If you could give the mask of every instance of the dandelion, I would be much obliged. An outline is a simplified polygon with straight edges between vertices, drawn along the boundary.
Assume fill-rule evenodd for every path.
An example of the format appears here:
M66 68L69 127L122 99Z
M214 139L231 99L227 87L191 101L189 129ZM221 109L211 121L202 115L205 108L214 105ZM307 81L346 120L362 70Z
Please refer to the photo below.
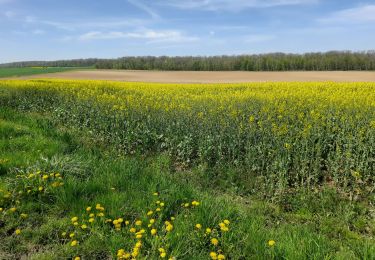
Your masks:
M87 225L83 224L82 226L81 224L81 228L84 230L87 229Z
M153 211L148 211L147 214L147 216L149 216L153 214Z
M43 191L43 187L41 185L38 189L39 191Z
M16 236L17 235L21 234L21 230L20 229L16 229L15 232Z
M96 220L94 218L90 218L89 221L91 223L92 223Z
M159 195L158 192L154 192L153 194L154 196L158 196Z
M22 213L20 214L21 218L22 218L26 219L28 216L28 214Z
M210 228L206 228L206 234L210 234L212 231Z
M14 212L18 209L15 207L13 207L9 209L10 212Z
M215 246L217 246L219 242L217 238L212 238L211 240L211 244Z
M218 260L222 260L226 258L225 257L223 254L219 254L217 257Z
M142 221L141 220L137 220L135 223L136 226L141 226L142 225Z
M196 224L195 226L197 229L201 229L202 227L202 225L200 224Z
M66 232L62 232L61 236L62 234L62 237L64 237L68 234Z
M268 243L269 246L272 247L277 243L273 240L269 240Z
M161 207L164 207L165 205L162 201L160 204Z
M87 207L86 210L88 212L90 212L92 209L92 207Z
M193 201L191 204L193 205L191 206L198 206L201 204L197 201Z
M74 247L77 246L78 242L77 240L73 240L70 244L70 246Z
M162 210L160 208L156 208L156 210L154 211L160 212Z
M78 256L77 256L73 259L76 260L80 260L82 259Z
M230 223L230 221L226 219L227 220L222 221L227 225L231 224Z
M216 260L217 258L217 253L215 252L210 252L210 255L211 259Z
M135 233L136 231L136 229L134 228L130 228L129 230L131 233Z
M69 237L72 238L75 236L75 233L70 233Z
M156 235L157 231L156 229L152 229L150 233L152 234L150 235Z

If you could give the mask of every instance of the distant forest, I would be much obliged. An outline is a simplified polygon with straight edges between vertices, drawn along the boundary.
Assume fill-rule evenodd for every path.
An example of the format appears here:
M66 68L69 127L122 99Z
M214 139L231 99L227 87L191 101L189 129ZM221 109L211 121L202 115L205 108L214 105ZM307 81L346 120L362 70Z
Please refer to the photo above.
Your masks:
M37 66L60 67L94 67L98 69L140 70L165 70L180 71L184 70L189 71L325 71L340 70L344 71L349 70L375 70L375 51L358 52L342 51L330 51L332 52L318 53L292 54L278 53L251 55L225 56L199 56L195 57L191 56L175 57L164 56L158 57L149 56L139 57L126 57L115 59L84 59L49 61L38 61L18 62L5 64L1 64L0 67L24 67Z

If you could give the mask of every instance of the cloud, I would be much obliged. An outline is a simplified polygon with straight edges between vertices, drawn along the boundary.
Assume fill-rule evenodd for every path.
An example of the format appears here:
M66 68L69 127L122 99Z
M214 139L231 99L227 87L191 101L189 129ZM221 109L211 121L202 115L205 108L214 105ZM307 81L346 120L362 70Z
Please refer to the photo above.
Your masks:
M348 9L341 10L333 13L329 16L328 17L319 19L318 21L322 23L358 23L375 22L375 5L365 5L357 7Z
M278 6L302 5L307 4L317 3L318 0L264 0L187 0L183 1L177 0L166 0L162 1L160 0L157 2L161 5L165 5L182 9L196 9L214 11L224 11L228 10L233 11L238 11L249 8L266 8Z
M35 29L37 30L33 30L32 33L32 34L39 35L45 34L45 31L40 29Z
M97 40L102 40L121 39L125 38L132 39L141 39L148 40L149 43L156 42L179 42L194 41L199 38L186 36L182 32L178 31L170 30L159 31L151 30L147 30L139 32L129 32L113 31L107 32L97 31L93 31L80 35L78 39L82 41Z
M148 14L153 18L160 18L159 14L158 14L152 9L150 7L143 3L139 0L128 0L129 3L133 5L142 10Z
M245 37L245 42L248 43L257 43L270 41L275 39L277 37L274 35L259 34L257 35L252 35Z
M15 17L16 15L17 14L11 11L7 11L3 13L5 17L10 18L8 19Z

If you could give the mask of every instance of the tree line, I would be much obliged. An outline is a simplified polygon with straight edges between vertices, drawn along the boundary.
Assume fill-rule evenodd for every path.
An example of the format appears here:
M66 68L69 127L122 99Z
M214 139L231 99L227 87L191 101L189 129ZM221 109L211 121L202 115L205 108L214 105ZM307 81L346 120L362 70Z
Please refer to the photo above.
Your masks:
M156 57L152 56L136 57L124 57L116 59L81 59L56 61L20 62L0 65L1 66L15 67L36 66L81 67L95 67L100 69L139 70L165 70L180 71L184 70L191 71L323 71L340 70L344 71L349 70L375 70L375 51L356 52L344 51L333 51L322 53L318 52L314 53L294 54L277 53L250 55L224 56L190 56L172 57L166 56Z

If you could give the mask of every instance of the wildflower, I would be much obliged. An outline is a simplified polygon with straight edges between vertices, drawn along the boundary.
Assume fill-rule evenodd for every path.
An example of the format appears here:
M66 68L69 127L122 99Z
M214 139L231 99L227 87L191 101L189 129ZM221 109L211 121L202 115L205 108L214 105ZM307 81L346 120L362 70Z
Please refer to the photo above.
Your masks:
M217 246L219 242L217 238L212 238L211 240L211 244L214 244L212 245Z
M43 187L41 185L38 189L39 191L43 191Z
M227 220L222 221L227 225L231 224L230 223L230 221L226 219Z
M137 220L135 223L136 226L141 226L142 225L142 221L141 220Z
M162 209L158 208L154 211L160 212L161 210Z
M87 225L83 224L82 226L81 224L81 228L84 229L82 230L87 229Z
M147 214L147 216L149 216L153 214L153 211L148 211Z
M206 234L210 234L212 231L210 228L206 228Z
M16 236L17 235L21 234L21 230L20 229L16 229L15 232Z
M174 221L175 219L175 217L171 217L171 220Z
M130 221L125 221L125 225L129 225L130 223Z
M92 223L96 220L94 218L90 218L89 221L91 223Z
M43 175L42 179L45 180L46 180L50 177L47 175Z
M101 212L97 214L97 216L102 217L104 217L104 213L102 212Z
M229 229L225 223L222 222L220 223L219 224L221 231L225 231L223 232L229 231Z
M273 240L269 240L268 243L269 246L271 247L275 245L277 243Z
M0 207L0 212L4 211L2 210L4 209Z
M217 258L217 253L215 252L210 252L210 255L211 259L216 260Z
M20 214L21 218L22 218L26 219L28 216L28 214L22 213Z
M163 258L167 257L166 256L166 254L165 249L161 248L159 248L160 257Z
M88 216L91 218L92 218L96 215L92 213Z
M158 192L154 192L153 194L154 196L158 196L159 195Z
M77 240L73 240L70 244L73 248L75 246L79 243L78 242Z
M164 207L165 205L162 201L160 204L161 207Z
M223 254L219 254L217 257L218 260L222 260L226 258L225 257Z
M157 202L156 200L156 204L160 204L160 203L159 199Z
M201 204L197 201L193 201L191 204L193 205L191 206L198 206Z
M14 212L18 209L15 207L13 207L9 209L9 211Z
M61 237L65 237L67 233L65 232L64 231L61 235L63 236Z
M202 227L202 225L200 224L196 224L195 226L197 229L201 229Z
M189 203L185 203L184 206L184 207L188 208L186 207L189 207L190 204Z
M167 224L166 227L166 231L169 232L173 230L173 225L171 224Z
M75 235L75 233L72 233L68 236L71 238L73 238Z
M136 231L136 229L134 228L130 228L129 230L131 233L135 233Z
M157 231L156 229L152 229L151 231L151 235L156 235Z
M78 222L74 222L73 224L74 226L78 226L80 224Z
M87 207L86 210L88 212L90 212L92 209L92 207Z
M142 237L142 234L136 234L136 238L139 239L143 238Z
M77 256L73 259L76 260L80 260L82 259L78 256Z
M150 219L150 221L148 221L152 224L155 223L155 219Z

